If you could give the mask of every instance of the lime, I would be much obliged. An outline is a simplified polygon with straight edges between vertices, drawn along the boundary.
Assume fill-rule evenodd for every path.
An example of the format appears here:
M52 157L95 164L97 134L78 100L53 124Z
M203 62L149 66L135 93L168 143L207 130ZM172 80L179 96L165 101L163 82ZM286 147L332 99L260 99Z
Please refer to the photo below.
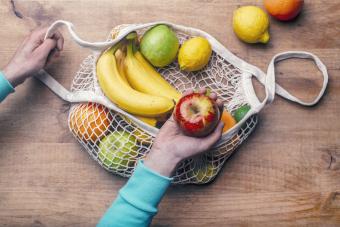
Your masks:
M234 117L237 122L241 121L247 113L251 108L249 105L244 105L240 107L234 112Z

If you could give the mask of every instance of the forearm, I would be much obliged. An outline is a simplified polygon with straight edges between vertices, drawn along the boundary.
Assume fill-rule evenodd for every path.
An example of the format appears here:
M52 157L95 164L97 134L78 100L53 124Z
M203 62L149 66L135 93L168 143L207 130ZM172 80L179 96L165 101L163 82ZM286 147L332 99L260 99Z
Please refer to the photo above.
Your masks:
M149 226L153 217L158 211L157 207L164 195L171 182L171 178L162 176L145 166L142 161L140 161L134 173L125 186L120 190L117 198L102 218L98 224L99 227L107 226L119 226L130 227Z
M5 76L3 72L1 70L0 73L0 102L2 102L9 94L14 92L14 88L13 87L6 77Z

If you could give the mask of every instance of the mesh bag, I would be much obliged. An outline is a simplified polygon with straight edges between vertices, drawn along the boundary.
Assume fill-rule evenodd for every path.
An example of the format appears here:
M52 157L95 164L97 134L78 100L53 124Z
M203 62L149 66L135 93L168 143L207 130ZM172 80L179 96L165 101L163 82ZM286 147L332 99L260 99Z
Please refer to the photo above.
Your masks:
M61 98L72 104L69 114L68 122L71 132L88 153L104 168L109 171L124 177L130 177L139 159L143 159L149 152L158 129L146 124L118 107L106 98L98 83L96 75L96 62L100 53L118 42L131 32L136 31L140 37L149 28L158 24L166 24L174 30L181 43L191 37L200 36L207 38L212 46L213 54L208 64L204 69L197 72L185 72L180 70L177 61L166 67L157 69L164 78L181 93L188 89L205 87L209 88L219 96L225 103L224 107L228 112L232 113L240 106L248 104L251 108L245 117L227 132L223 134L221 138L212 149L198 156L184 160L178 166L173 176L173 184L185 184L189 183L202 184L209 182L216 176L226 161L239 145L243 143L254 129L258 121L257 115L265 105L273 101L275 93L287 99L302 105L311 106L316 104L322 96L328 83L328 76L326 68L319 58L310 53L300 51L280 53L272 58L266 74L256 67L245 62L234 55L210 35L200 30L166 22L157 22L146 24L121 25L114 28L111 32L107 41L92 43L80 39L75 32L71 23L64 21L57 21L51 25L45 37L48 37L59 27L65 25L70 33L73 40L81 46L92 50L92 54L83 61L71 85L71 91L67 90L43 70L36 76ZM275 82L275 73L274 66L276 62L292 57L313 59L324 77L322 88L318 96L311 102L304 102L295 97ZM252 82L252 77L256 77L264 86L266 94L264 100L260 101L255 94Z

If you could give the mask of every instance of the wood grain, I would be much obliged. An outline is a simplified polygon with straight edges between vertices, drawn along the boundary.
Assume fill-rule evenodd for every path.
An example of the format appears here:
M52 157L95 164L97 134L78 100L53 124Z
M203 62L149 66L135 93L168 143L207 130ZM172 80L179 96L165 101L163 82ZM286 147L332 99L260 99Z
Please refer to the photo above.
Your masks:
M338 117L340 110L340 2L336 0L306 0L303 12L295 21L288 23L271 20L271 42L267 45L247 45L239 41L232 32L231 22L233 10L242 5L253 4L262 7L262 1L243 0L217 1L212 0L162 1L158 0L138 1L114 1L110 0L96 1L85 0L35 1L10 1L0 0L0 68L4 66L25 35L36 26L48 24L57 19L71 20L82 38L94 41L104 40L111 28L117 24L166 20L202 29L213 35L235 54L265 71L272 56L280 51L293 50L304 50L314 52L328 67L330 80L326 95L317 106L308 109L278 98L260 114L260 122L255 132L228 161L216 180L211 184L203 186L181 186L171 187L161 204L159 212L153 222L154 226L340 226L340 123ZM38 81L32 79L16 89L16 93L7 98L0 106L0 226L94 226L127 180L108 173L96 164L72 137L67 128L68 104L60 100ZM291 60L277 64L277 81L298 96L307 100L317 94L322 82L314 65L304 60ZM66 34L66 42L62 57L47 70L68 88L82 59L88 55L90 51L76 47ZM263 94L262 87L255 83L259 95Z

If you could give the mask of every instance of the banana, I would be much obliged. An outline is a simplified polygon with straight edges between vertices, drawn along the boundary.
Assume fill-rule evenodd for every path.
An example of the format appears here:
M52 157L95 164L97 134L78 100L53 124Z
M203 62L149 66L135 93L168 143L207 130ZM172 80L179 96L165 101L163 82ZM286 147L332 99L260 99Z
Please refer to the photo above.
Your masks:
M117 63L118 67L119 75L124 82L127 86L130 86L127 80L124 68L124 63L125 55L121 51L117 52L119 51L116 52L117 59ZM156 127L158 121L156 118L152 117L147 117L139 116L135 115L135 117L147 124L151 126Z
M171 99L163 97L146 94L137 91L128 86L121 76L119 72L116 59L114 55L115 51L119 48L119 45L115 45L105 52L100 56L97 62L97 75L99 83L105 95L113 102L122 109L132 114L147 117L155 117L163 115L171 111L174 107L174 103Z
M157 122L158 122L156 118L147 117L139 116L134 116L137 118L147 124L151 126L155 127L157 126Z
M178 91L174 88L153 68L144 58L138 51L134 55L133 48L133 44L131 40L127 47L127 55L125 59L125 68L127 79L130 85L135 89L139 91L147 94L161 96L169 98L175 100L176 102L180 99L181 95Z
M135 56L136 59L142 64L144 68L149 74L151 76L156 79L159 84L159 85L163 86L163 91L169 94L169 96L173 97L173 98L176 102L180 99L182 95L162 77L162 75L156 71L152 65L147 61L141 53L140 51L136 51Z
M124 52L123 54L120 50L119 52L117 51L116 54L117 66L119 74L119 75L123 81L127 86L132 87L130 86L125 74L124 65L123 67L124 63L124 58L125 60ZM118 52L118 55L117 53Z

